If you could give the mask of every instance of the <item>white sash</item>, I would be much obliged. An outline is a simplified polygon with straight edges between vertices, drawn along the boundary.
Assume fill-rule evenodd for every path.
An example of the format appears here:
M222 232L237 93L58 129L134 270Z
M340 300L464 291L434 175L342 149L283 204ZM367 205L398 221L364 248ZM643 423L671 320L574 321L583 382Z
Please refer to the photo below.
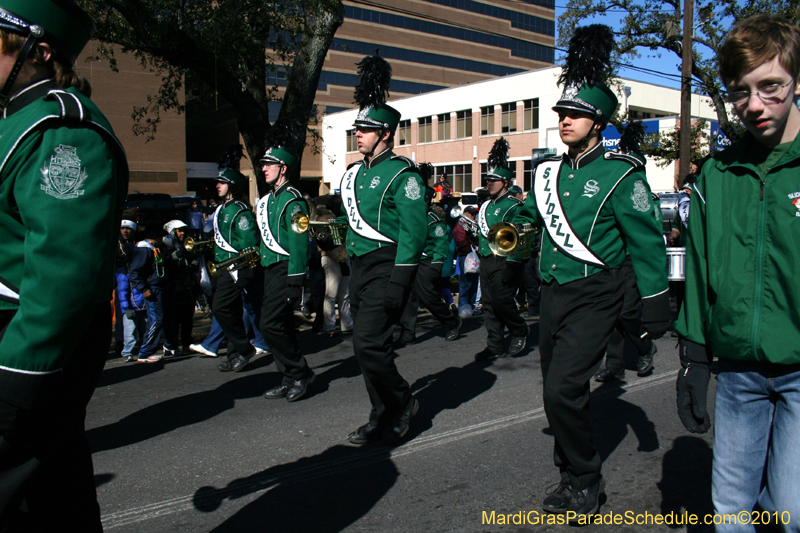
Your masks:
M488 234L490 229L486 220L486 211L488 207L492 202L489 200L483 203L480 208L478 215L478 225L481 233L483 237L488 238Z
M583 263L606 267L605 263L594 255L580 239L570 225L561 205L557 187L559 172L562 161L544 161L536 167L533 186L537 208L543 220L543 226L546 230L551 240L563 253Z
M262 240L268 249L274 253L283 256L290 256L290 253L285 250L275 238L271 230L267 210L268 202L272 195L272 191L258 201L257 207L257 218L259 226L261 229L261 236Z
M219 229L218 218L224 204L218 206L214 214L213 221L214 233L214 237L215 243L218 247L227 252L232 253L238 253L238 251L229 244L223 237Z
M14 291L9 287L0 282L0 297L7 300L15 302L19 302L19 294Z
M354 232L367 239L393 244L396 244L396 242L378 231L367 223L363 218L359 210L355 192L355 187L356 177L362 165L360 163L354 165L346 172L342 178L340 186L343 204L347 213L349 226Z

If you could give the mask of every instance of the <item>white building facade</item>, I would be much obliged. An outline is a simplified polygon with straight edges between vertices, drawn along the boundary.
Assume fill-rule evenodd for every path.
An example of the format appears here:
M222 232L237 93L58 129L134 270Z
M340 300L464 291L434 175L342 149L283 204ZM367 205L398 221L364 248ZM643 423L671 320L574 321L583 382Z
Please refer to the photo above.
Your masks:
M560 67L547 68L389 101L403 115L395 137L394 152L411 158L419 163L428 162L434 165L437 175L444 173L456 192L472 191L483 184L488 153L496 139L503 135L510 144L509 158L515 173L515 182L528 192L531 182L532 154L548 152L560 153L566 150L559 137L557 115L552 109L562 92L555 82L561 71ZM621 78L620 113L627 109L632 118L643 120L649 131L669 131L679 124L680 90ZM354 109L326 115L323 122L323 182L320 193L335 192L348 164L363 157L357 152L352 126L358 110ZM648 159L647 170L648 180L654 193L673 191L676 173L675 162L664 168L657 167L654 161ZM716 114L707 97L692 95L691 117L715 121ZM620 135L611 125L604 133L606 147L613 150Z

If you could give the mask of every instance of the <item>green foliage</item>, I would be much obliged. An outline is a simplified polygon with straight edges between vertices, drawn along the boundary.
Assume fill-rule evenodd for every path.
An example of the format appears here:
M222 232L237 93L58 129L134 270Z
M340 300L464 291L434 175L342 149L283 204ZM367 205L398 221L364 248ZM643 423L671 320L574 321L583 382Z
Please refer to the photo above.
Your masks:
M656 161L656 165L662 168L679 159L680 151L680 127L675 127L668 131L655 133L647 136L642 147L643 152L653 157ZM690 131L691 147L690 161L697 161L709 153L712 140L705 130L708 126L707 120L699 119L692 122Z

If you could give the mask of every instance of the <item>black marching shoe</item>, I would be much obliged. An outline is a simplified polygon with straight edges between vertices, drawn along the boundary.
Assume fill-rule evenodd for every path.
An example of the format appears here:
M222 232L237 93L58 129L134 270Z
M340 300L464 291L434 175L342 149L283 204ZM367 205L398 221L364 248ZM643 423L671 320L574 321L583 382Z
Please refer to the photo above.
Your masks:
M594 376L594 380L598 382L604 383L613 381L617 379L624 380L625 369L624 367L618 370L614 370L606 368L600 371Z
M506 353L501 353L497 354L488 347L483 350L475 355L474 357L476 361L487 361L506 357L509 355Z
M315 375L312 371L309 376L303 379L295 381L286 393L286 398L288 402L293 402L298 400L306 394L308 386L314 381Z
M452 329L446 331L445 341L453 341L457 339L459 335L459 331L462 324L462 320L456 311L454 314L457 320L456 326Z
M394 419L386 427L383 432L383 440L388 444L394 444L398 442L407 434L409 427L411 418L418 412L419 404L413 394L408 404L404 410Z
M637 374L640 378L648 375L652 372L654 367L653 363L654 357L657 351L657 348L654 342L652 342L650 351L645 355L639 356L637 363Z
M377 442L381 440L384 429L383 427L377 426L369 423L361 426L347 436L348 441L355 446L361 446L373 442Z
M263 395L266 399L278 399L285 398L290 390L293 386L293 384L282 384L266 391Z
M225 361L217 367L219 371L226 372L238 372L244 369L248 363L248 359L240 355Z
M527 338L529 332L526 328L526 332L524 336L512 336L510 345L507 354L508 356L513 357L519 354L524 350L526 346Z
M593 515L597 513L599 509L600 495L604 493L605 485L605 481L601 478L597 482L589 487L580 490L576 489L567 481L563 481L557 485L555 489L543 502L543 509L548 512L558 514L574 513L575 517L572 521L580 520L580 515Z

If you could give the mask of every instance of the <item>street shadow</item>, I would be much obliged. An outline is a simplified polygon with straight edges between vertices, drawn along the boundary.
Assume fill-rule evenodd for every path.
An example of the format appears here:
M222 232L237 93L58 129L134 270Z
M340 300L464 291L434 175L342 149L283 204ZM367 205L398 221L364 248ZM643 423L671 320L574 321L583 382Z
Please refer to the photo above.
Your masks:
M682 436L675 439L671 449L664 454L662 464L662 478L656 485L662 493L661 510L662 515L672 512L677 515L686 512L700 517L701 522L703 516L714 512L711 496L712 450L706 441L698 437ZM690 525L685 526L688 533L713 532L715 526L702 524ZM682 528L684 525L672 525L672 529Z
M118 365L105 367L95 388L111 386L131 380L139 379L143 377L157 372L163 370L163 363L123 363Z
M638 440L637 450L641 452L652 452L659 449L659 440L655 428L655 424L649 420L645 411L641 407L621 399L625 391L620 381L605 382L591 393L591 408L592 430L597 450L602 460L606 460L626 437L630 428Z
M495 374L486 370L491 365L491 361L478 362L474 361L462 367L448 367L439 372L420 378L411 385L411 391L418 401L420 405L418 413L411 421L408 438L411 438L431 428L435 417L444 410L452 410L473 399L492 388L497 379Z
M211 531L215 533L255 533L304 532L331 533L341 531L361 518L389 491L399 477L399 473L391 458L391 448L386 446L366 446L362 448L336 445L317 455L300 459L294 462L275 466L247 477L233 480L225 488L201 487L194 493L193 504L201 512L209 513L217 511L225 500L234 501L260 491L267 491L231 516Z
M114 423L88 430L86 435L93 453L129 446L172 431L176 429L208 420L233 407L236 400L258 397L264 392L264 375L260 373L247 375L224 383L215 389L189 394L146 407L127 416Z

